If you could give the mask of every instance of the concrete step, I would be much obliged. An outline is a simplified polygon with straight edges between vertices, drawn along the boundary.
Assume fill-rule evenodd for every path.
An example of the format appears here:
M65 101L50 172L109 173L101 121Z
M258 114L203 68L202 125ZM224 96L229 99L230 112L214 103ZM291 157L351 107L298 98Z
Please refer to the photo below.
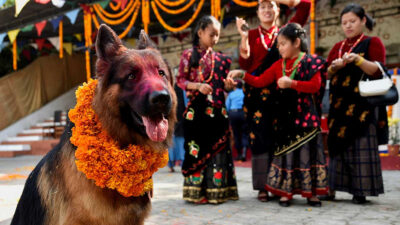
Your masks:
M44 139L44 137L42 136L27 136L23 137L12 137L6 138L4 142L25 142L36 141L40 141Z
M53 133L54 131L55 130L51 128L47 129L40 128L38 129L30 129L22 131L23 134L41 133Z
M31 127L31 129L35 129L46 128L57 126L66 126L66 121L62 121L61 123L48 122L44 122L38 123L35 125Z
M67 117L65 113L64 115L61 116L61 120L66 120ZM54 121L54 117L49 117L48 120Z
M54 133L54 129L52 128L40 128L38 129L30 129L22 131L22 133L20 133L16 136L22 137L23 136L48 136L53 134Z
M54 122L54 120L52 119L47 119L42 122ZM62 119L61 122L66 122L66 119Z
M31 148L32 147L28 144L1 144L0 147L0 157L14 157L20 155L26 155L30 154Z
M9 145L23 144L30 145L31 149L29 153L29 154L34 155L42 155L46 154L52 149L59 143L59 139L47 139L47 140L27 141L5 141L0 144Z

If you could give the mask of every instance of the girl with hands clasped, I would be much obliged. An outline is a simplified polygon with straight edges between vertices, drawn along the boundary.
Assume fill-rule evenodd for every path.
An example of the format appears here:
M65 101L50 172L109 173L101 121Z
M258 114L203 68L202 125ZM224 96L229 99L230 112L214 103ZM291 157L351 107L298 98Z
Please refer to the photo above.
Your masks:
M234 79L240 78L250 85L256 87L263 87L276 83L279 89L274 98L274 103L269 110L272 117L274 148L274 156L268 174L265 188L272 193L281 197L279 204L285 207L289 206L294 194L300 194L308 199L308 204L312 206L322 206L317 196L328 192L327 183L327 172L320 131L320 123L321 103L325 86L326 68L325 61L321 58L307 53L306 31L297 24L291 23L280 30L277 38L279 51L282 57L258 77L241 70L233 70L228 75L228 81L234 83Z
M365 98L360 96L358 82L363 78L380 78L382 75L375 61L384 64L385 60L385 48L378 37L367 37L363 32L365 27L372 31L374 23L373 19L366 14L364 9L359 4L348 4L341 13L341 26L344 32L346 39L335 44L328 56L330 84L330 104L328 124L329 125L328 146L330 157L329 176L330 195L325 197L327 200L335 198L335 190L348 192L353 195L353 203L360 204L367 202L366 196L377 196L384 192L378 146L380 144L386 144L387 138L387 118L386 107L372 107Z
M189 101L185 110L183 122L185 145L185 155L182 167L182 173L184 176L183 199L189 202L200 204L211 203L215 204L238 199L238 194L233 162L229 142L229 124L227 111L225 107L225 97L224 93L225 89L229 89L229 83L225 81L231 62L230 58L220 53L216 52L212 49L219 39L221 25L213 16L203 16L199 21L193 33L193 48L187 49L183 51L179 67L179 73L177 79L178 86L185 90L188 94Z
M244 19L240 18L236 20L237 29L241 37L239 64L241 68L250 74L258 76L280 58L278 50L276 46L277 35L279 30L278 20L280 13L280 4L296 8L296 14L288 21L298 23L303 26L307 22L310 11L311 4L310 0L279 0L275 1L267 0L258 0L257 15L260 24L254 29L250 29ZM253 189L259 191L257 198L260 201L264 202L268 201L268 195L265 189L266 179L272 157L272 146L273 140L270 138L273 131L272 126L269 121L270 116L267 109L270 108L273 90L268 87L256 88L246 84L243 89L245 95L243 109L246 116L246 120L249 130L249 142L252 155L252 175Z

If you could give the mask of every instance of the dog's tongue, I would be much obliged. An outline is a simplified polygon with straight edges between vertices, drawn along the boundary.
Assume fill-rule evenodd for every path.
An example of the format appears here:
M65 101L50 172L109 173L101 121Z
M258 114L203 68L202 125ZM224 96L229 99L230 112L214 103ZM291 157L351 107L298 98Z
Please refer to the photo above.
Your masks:
M146 127L146 132L148 136L152 141L156 141L161 142L165 140L167 135L168 127L168 120L163 117L159 122L155 122L150 119L151 118L146 117L142 117L143 122L145 127Z

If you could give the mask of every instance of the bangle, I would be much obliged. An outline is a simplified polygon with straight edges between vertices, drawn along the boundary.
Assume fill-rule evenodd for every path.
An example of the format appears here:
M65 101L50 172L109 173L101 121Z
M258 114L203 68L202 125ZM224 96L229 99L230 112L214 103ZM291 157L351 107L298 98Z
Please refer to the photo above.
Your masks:
M362 65L363 61L364 63L365 58L360 56L359 60L355 62L355 65L358 66Z
M203 83L197 83L196 88L196 90L199 90L202 84Z
M332 66L328 67L328 73L330 74L334 74L335 73L332 68Z
M197 83L195 87L195 90L199 90L201 85L201 83Z

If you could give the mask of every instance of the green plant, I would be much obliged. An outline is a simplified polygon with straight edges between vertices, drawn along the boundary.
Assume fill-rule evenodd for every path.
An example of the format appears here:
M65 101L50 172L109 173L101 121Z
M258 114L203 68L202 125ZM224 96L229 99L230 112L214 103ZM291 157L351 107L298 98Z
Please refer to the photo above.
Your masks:
M398 118L389 118L389 144L396 145L396 144L400 144L400 136L399 127L400 119Z
M0 7L1 8L6 8L14 5L15 4L15 0L6 0L6 1L2 7Z

